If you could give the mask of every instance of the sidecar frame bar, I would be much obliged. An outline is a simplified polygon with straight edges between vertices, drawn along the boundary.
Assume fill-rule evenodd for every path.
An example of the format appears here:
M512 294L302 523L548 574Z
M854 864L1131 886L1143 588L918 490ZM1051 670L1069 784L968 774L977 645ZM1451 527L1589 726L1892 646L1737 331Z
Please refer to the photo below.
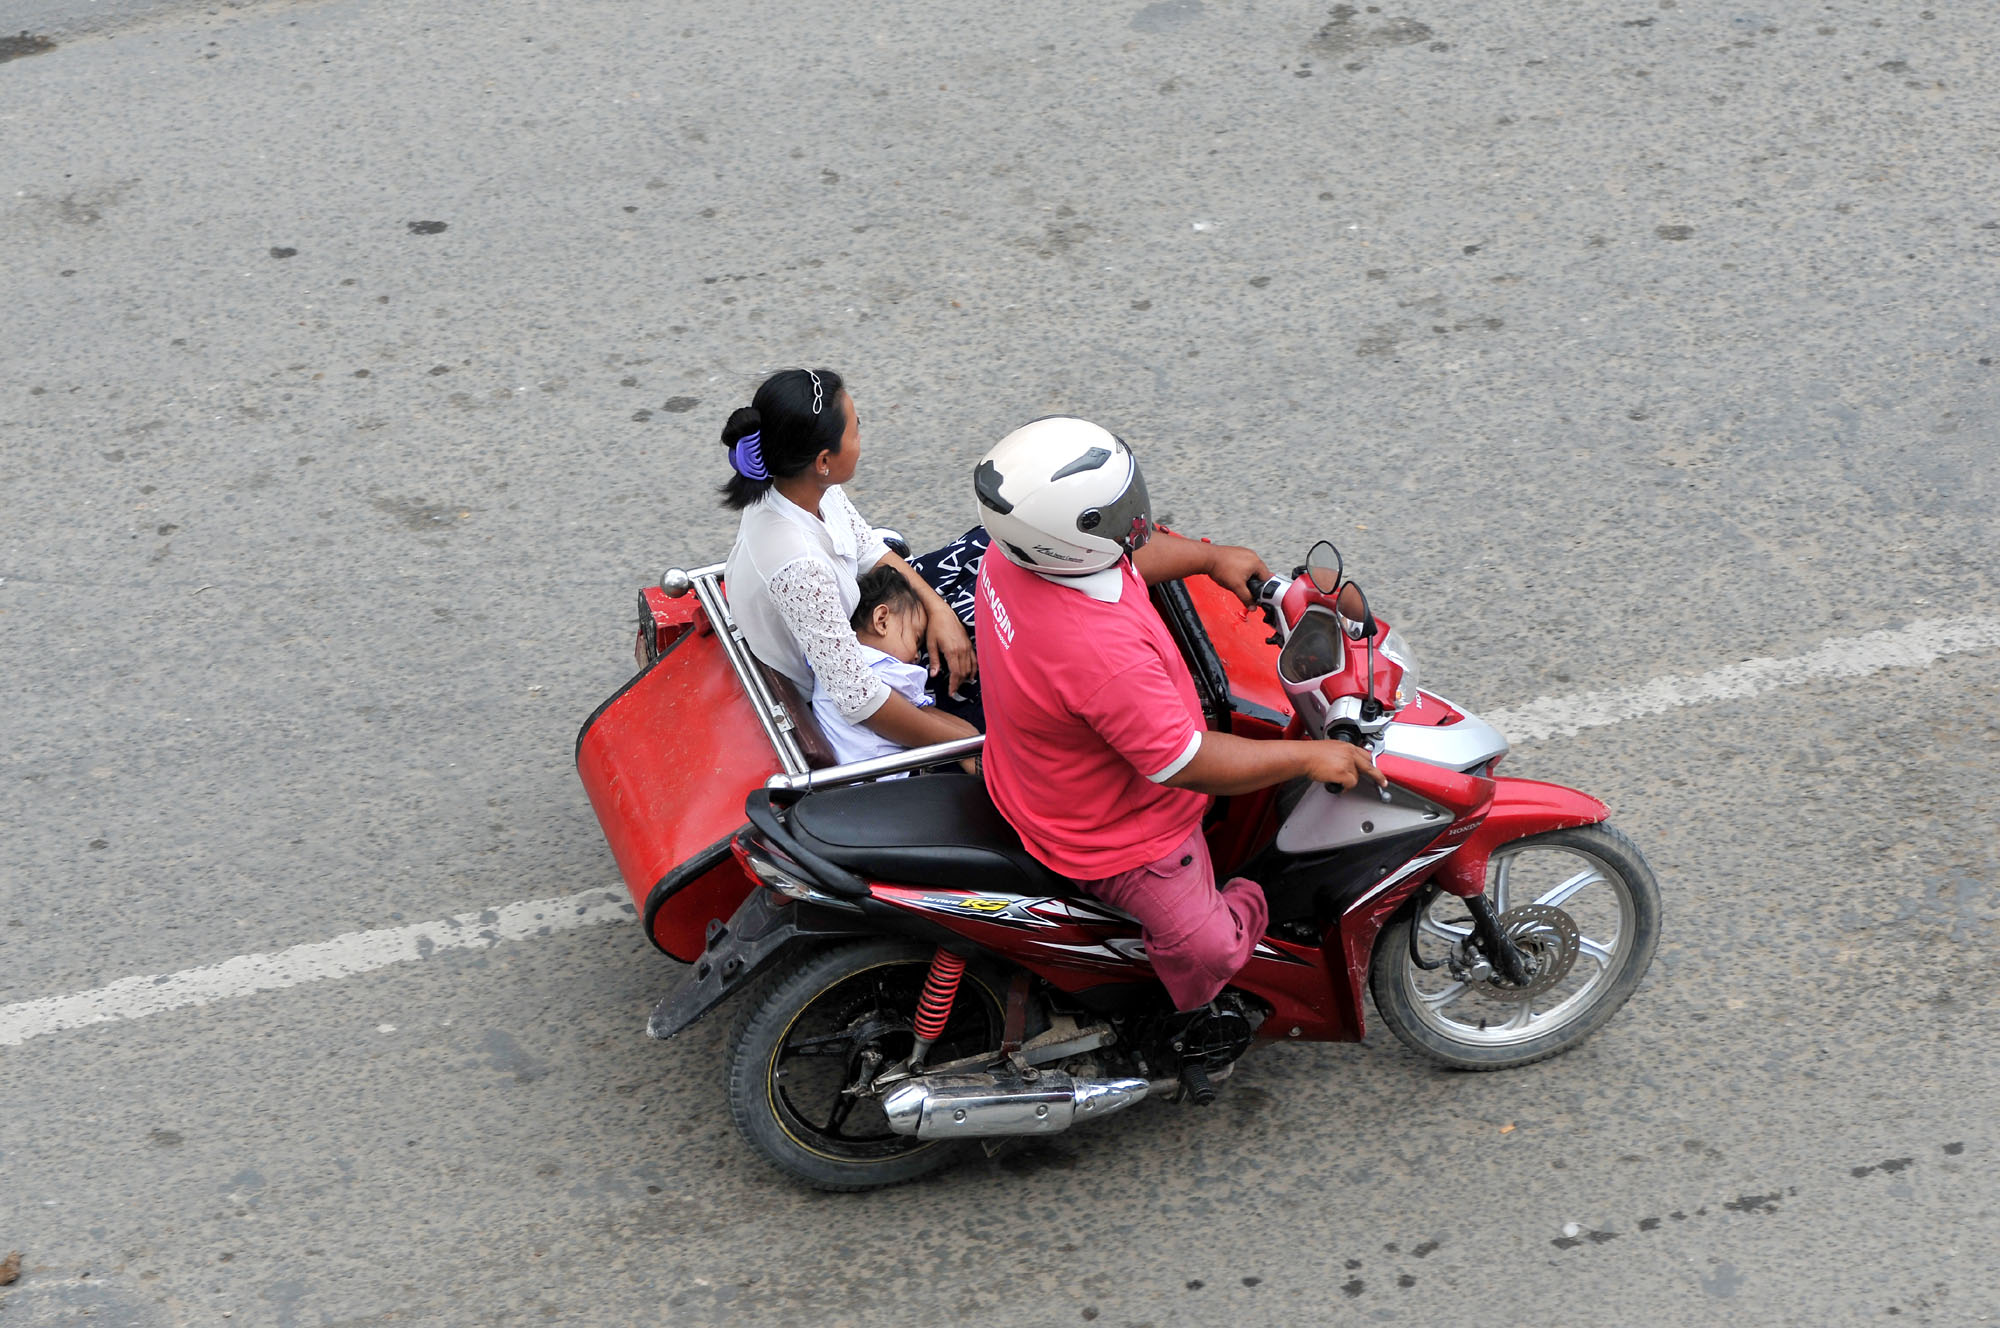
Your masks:
M790 711L772 691L730 612L720 583L725 564L717 564L684 572L783 769L768 780L767 788L803 792L903 773L976 755L984 746L984 734L850 763L814 770L805 758Z
M721 646L764 731L787 774L804 774L810 769L796 735L794 722L786 708L771 691L729 610L719 580L727 565L716 564L686 573Z

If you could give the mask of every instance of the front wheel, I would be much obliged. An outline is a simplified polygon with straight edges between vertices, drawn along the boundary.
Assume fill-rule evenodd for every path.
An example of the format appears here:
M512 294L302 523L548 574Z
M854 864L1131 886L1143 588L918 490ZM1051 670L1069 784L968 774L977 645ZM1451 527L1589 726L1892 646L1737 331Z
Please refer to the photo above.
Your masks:
M1534 975L1526 987L1514 987L1464 962L1464 944L1472 934L1472 921L1463 902L1451 894L1436 894L1382 930L1371 966L1371 990L1381 1018L1408 1047L1450 1067L1469 1070L1509 1069L1562 1053L1590 1036L1625 1003L1645 975L1658 945L1661 905L1658 883L1636 846L1622 832L1603 824L1547 832L1503 845L1490 858L1486 894L1502 926L1528 959Z
M927 947L896 939L872 939L820 949L768 977L753 995L729 1045L727 1095L731 1114L746 1139L774 1166L814 1188L857 1192L912 1180L948 1163L964 1144L920 1139L892 1132L877 1098L864 1090L878 1072L908 1056L914 1042L913 1022L933 952ZM949 1021L930 1054L932 1064L999 1049L1004 1026L1001 1001L988 981L968 967L960 983Z

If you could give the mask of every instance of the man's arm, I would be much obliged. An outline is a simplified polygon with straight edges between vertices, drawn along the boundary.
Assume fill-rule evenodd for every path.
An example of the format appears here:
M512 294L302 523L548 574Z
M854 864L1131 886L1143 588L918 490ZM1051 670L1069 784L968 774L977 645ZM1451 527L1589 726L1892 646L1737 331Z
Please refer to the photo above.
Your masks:
M1179 770L1158 782L1214 796L1231 796L1250 792L1303 776L1348 789L1365 777L1382 787L1387 781L1365 751L1344 742L1321 740L1255 740L1215 731L1202 732L1195 754Z
M1156 531L1148 542L1131 556L1135 567L1149 586L1198 574L1207 575L1248 605L1251 601L1248 585L1252 577L1269 579L1269 569L1254 551L1242 547L1206 543Z

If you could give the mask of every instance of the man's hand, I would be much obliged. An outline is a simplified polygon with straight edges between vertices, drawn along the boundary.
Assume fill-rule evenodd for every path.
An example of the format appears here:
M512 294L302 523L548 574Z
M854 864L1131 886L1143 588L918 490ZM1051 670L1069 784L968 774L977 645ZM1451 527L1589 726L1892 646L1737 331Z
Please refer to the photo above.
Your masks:
M1248 586L1252 579L1267 580L1271 574L1267 565L1253 550L1238 546L1209 545L1210 561L1206 571L1210 578L1237 596L1247 607L1254 603Z
M1306 774L1318 782L1335 785L1344 790L1353 788L1365 777L1380 787L1386 787L1386 777L1376 766L1366 751L1345 742L1333 741L1311 742L1306 758Z

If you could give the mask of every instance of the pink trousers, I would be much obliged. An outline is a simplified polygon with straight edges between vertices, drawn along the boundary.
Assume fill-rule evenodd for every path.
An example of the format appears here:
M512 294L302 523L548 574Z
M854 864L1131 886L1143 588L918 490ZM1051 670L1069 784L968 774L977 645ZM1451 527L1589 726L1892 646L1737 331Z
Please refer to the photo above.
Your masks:
M1210 1001L1245 964L1268 924L1268 905L1261 887L1243 878L1232 879L1218 891L1206 840L1198 827L1177 847L1158 861L1108 878L1077 882L1081 889L1139 920L1148 957L1178 1010L1193 1010Z

